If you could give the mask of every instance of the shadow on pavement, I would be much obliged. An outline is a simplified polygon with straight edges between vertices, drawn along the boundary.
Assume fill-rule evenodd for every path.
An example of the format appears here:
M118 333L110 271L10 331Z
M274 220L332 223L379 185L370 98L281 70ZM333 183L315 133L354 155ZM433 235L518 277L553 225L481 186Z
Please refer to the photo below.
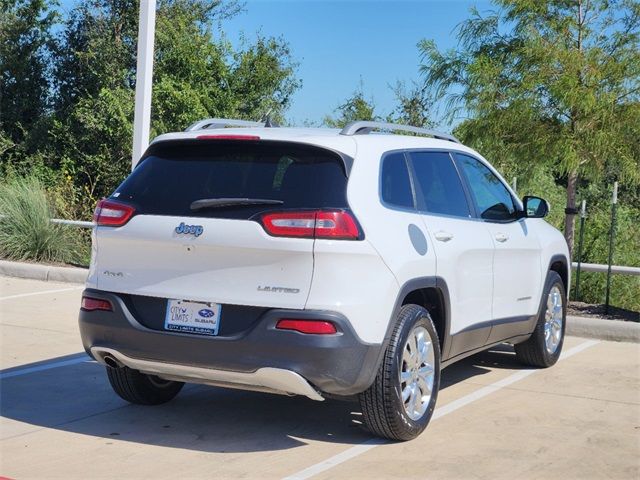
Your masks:
M162 406L140 406L128 404L115 395L109 385L103 367L94 362L88 361L2 379L0 383L0 412L3 417L17 421L8 423L2 432L2 439L15 437L37 430L42 427L110 439L207 452L251 452L285 450L303 445L312 440L350 444L360 443L372 437L359 426L360 411L358 403L333 400L317 402L301 397L289 397L195 385L187 385L175 400ZM490 368L518 368L513 351L501 348L473 356L443 370L441 388L447 388L459 382L487 373ZM71 357L67 356L49 360L53 363ZM19 368L31 368L31 364Z

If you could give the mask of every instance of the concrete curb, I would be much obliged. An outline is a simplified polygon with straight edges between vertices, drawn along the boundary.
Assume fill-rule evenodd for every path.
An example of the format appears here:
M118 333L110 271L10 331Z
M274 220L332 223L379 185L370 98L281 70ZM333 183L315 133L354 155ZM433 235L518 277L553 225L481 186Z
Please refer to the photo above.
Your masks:
M597 319L573 316L567 316L567 335L613 341L640 343L640 323L625 321Z
M85 283L88 273L88 269L75 267L64 267L0 260L0 275L22 278L39 280L81 284Z

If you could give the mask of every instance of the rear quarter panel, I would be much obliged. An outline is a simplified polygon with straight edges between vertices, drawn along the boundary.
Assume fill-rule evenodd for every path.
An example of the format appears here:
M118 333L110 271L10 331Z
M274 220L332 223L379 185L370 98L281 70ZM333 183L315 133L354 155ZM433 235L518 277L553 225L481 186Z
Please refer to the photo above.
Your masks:
M332 240L316 240L314 248L314 271L308 300L304 308L335 311L347 317L359 338L364 342L371 344L381 344L385 335L398 289L396 279L368 240L358 241Z
M349 178L347 193L349 205L363 229L365 240L354 242L316 241L314 252L314 274L307 308L321 308L325 305L345 314L362 340L369 343L383 343L402 284L412 279L435 274L435 256L431 248L421 254L416 250L409 231L409 225L421 226L420 216L414 212L392 209L382 205L379 194L379 174L381 157L384 152L394 148L385 148L384 142L358 142L358 149ZM425 243L428 235L424 231Z

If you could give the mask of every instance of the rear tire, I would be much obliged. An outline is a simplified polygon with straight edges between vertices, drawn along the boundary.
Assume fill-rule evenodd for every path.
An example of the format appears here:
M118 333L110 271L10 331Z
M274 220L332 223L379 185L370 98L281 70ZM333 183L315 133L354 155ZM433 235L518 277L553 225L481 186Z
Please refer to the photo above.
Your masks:
M440 351L439 342L435 327L427 310L417 305L403 305L397 317L395 328L373 384L359 396L365 426L375 435L394 440L406 441L417 437L428 425L434 410L440 381Z
M165 380L155 376L145 374L127 367L117 368L108 367L106 368L109 381L114 391L123 399L133 404L148 405L157 405L165 403L173 399L180 391L185 383Z
M558 360L562 350L566 325L566 293L563 281L557 272L551 270L548 274L542 299L542 304L535 330L528 340L514 346L517 359L523 364L536 367L546 368L555 364Z

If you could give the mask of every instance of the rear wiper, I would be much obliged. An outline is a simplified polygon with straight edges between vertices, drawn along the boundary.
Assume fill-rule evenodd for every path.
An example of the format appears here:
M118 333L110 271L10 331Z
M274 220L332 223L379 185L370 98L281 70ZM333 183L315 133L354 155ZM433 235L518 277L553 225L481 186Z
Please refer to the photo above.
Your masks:
M193 211L208 208L221 208L231 206L258 205L279 205L285 203L280 200L268 199L246 198L209 198L207 199L203 199L197 200L191 203L190 208Z

